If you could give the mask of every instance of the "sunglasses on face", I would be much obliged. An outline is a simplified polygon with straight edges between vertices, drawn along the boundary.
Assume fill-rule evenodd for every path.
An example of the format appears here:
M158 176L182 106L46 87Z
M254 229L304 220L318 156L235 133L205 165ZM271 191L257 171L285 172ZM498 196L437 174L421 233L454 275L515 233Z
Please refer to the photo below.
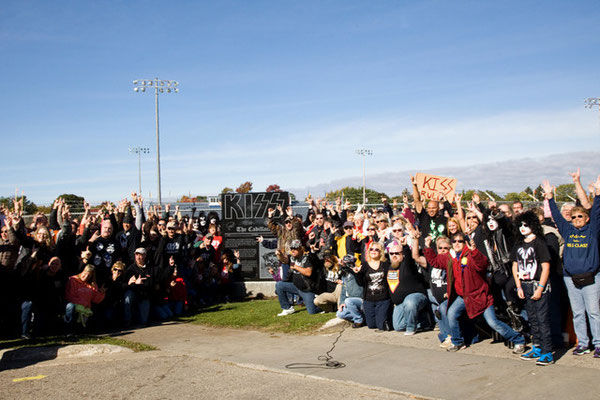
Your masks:
M368 251L373 252L380 252L380 250L378 249L371 249Z
M583 219L586 217L583 215L572 215L571 218L574 219Z
M121 273L124 271L121 269L114 269L111 271Z
M388 253L392 256L398 256L402 254L399 252L390 252Z
M351 230L354 228L350 227L344 227L345 230Z
M402 232L402 230L400 229L393 229L392 232Z
M477 217L471 216L467 216L466 218L467 220L470 219L474 219Z
M366 230L370 231L374 231L377 229L373 228L369 228Z
M438 246L437 249L440 250L448 250L451 248L449 247L444 247L446 246L442 247Z
M378 221L376 222L378 223L385 223L388 221L382 220Z
M465 243L465 240L453 240L453 243Z
M292 224L292 221L285 221L285 224Z

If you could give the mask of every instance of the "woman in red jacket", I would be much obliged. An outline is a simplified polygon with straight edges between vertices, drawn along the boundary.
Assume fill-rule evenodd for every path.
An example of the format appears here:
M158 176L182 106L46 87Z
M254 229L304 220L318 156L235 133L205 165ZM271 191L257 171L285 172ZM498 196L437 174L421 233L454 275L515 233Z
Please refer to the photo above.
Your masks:
M99 303L105 298L105 288L98 289L95 279L95 269L93 265L86 265L83 271L79 274L70 277L66 286L65 300L67 301L64 320L66 324L71 324L74 312L78 312L80 316L79 319L84 328L88 318L92 315L91 306L92 303Z
M429 247L431 243L431 237L426 238L425 242L427 247L424 251L428 263L434 267L447 270L449 308L447 312L452 344L447 350L455 352L465 347L464 339L461 332L458 320L466 310L468 317L472 319L482 314L489 326L505 338L515 344L513 353L520 354L524 352L525 339L521 334L515 331L503 322L498 320L495 314L493 303L493 297L490 292L486 277L486 269L488 265L488 259L476 249L474 241L466 242L466 235L460 231L452 236L452 249L449 253L437 254Z

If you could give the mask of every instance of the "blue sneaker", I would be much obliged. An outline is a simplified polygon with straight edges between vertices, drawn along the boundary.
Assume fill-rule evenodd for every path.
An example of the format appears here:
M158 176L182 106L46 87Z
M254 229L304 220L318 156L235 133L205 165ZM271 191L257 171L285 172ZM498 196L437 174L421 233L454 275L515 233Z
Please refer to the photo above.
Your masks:
M547 352L549 353L542 354L538 360L536 361L536 365L540 365L542 366L549 365L554 363L553 356L551 352Z
M579 345L573 350L572 354L578 356L580 356L591 353L590 352L590 350L588 346L580 345Z
M525 360L534 360L540 358L541 354L541 350L538 346L533 346L531 350L528 352L520 356L520 359Z

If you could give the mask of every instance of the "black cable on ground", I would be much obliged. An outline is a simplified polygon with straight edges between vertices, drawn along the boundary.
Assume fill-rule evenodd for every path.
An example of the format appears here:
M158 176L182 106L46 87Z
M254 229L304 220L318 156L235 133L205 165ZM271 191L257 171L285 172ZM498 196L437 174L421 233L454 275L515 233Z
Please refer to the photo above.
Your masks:
M285 367L289 369L312 368L331 369L343 368L347 365L339 361L333 360L331 354L342 335L344 331L349 324L345 322L338 335L332 344L332 348L323 355L318 356L317 359L323 363L295 363L287 364Z

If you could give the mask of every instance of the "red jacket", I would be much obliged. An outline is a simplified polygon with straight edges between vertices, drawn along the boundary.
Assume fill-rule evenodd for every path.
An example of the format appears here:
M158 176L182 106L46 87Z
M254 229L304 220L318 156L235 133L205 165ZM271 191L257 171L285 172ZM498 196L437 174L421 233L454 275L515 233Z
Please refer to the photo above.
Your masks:
M449 306L457 296L455 284L461 286L457 289L462 292L468 317L472 319L481 314L490 306L493 305L493 297L490 293L488 283L486 279L486 269L488 265L488 259L480 252L476 249L471 251L465 246L460 259L454 257L449 253L437 255L431 248L425 248L424 253L428 263L433 267L443 269L447 271ZM461 264L466 260L466 266L462 268ZM452 268L448 268L451 264Z
M99 303L105 298L105 294L99 291L95 283L89 284L79 279L78 275L74 275L69 278L66 287L65 300L70 303L82 305L87 308L91 308L91 303Z

